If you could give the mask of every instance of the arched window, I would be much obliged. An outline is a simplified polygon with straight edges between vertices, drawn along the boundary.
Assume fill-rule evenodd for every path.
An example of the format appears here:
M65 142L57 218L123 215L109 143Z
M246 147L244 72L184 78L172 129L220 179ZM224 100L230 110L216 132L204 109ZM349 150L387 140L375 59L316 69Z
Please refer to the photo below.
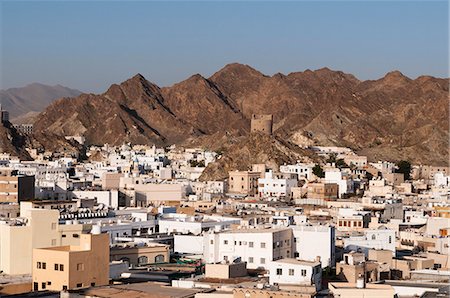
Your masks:
M372 240L375 240L376 238L375 234L372 235Z
M129 266L130 262L130 259L126 257L124 257L119 260L127 263L128 263Z
M161 263L165 261L165 259L164 255L160 254L156 256L155 259L155 263Z
M148 258L145 256L141 256L139 257L138 258L138 263L139 265L148 264Z

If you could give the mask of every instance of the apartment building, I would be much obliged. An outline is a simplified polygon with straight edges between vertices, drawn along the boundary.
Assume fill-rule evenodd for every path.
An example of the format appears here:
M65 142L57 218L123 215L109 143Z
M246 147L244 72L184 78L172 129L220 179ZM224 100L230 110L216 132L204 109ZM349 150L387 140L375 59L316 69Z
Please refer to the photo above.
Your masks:
M16 219L0 224L0 269L3 273L12 275L17 274L30 274L32 271L32 250L35 248L48 247L60 245L60 235L58 229L58 223L59 213L57 210L35 209L31 209L26 212L26 217Z
M258 180L261 176L261 172L245 171L233 171L229 172L229 176L228 183L229 187L228 192L233 194L254 195L258 194Z
M293 232L294 242L294 257L306 261L315 261L319 259L323 268L328 267L334 267L336 262L335 251L335 229L333 226L313 225L300 225L296 226L291 226ZM310 244L314 242L314 246Z
M14 203L18 203L22 201L29 200L33 200L35 196L35 180L34 176L16 175L18 176L0 176L0 202Z
M292 229L288 228L277 229L273 228L267 229L253 229L237 230L218 233L206 233L204 239L204 250L203 254L204 258L207 263L215 263L223 261L233 262L238 259L247 263L247 268L251 269L262 268L266 268L270 261L277 260L284 258L291 258L293 255L293 242Z
M297 174L285 173L274 173L270 171L265 173L264 178L258 178L258 192L259 196L264 197L291 197L291 189L298 186Z
M69 290L86 287L107 285L109 282L109 240L107 234L101 234L98 229L91 234L84 234L80 235L80 245L76 246L62 246L34 249L33 252L33 269L32 273L33 291L39 291L43 290L58 291Z
M285 173L297 174L298 180L307 179L305 180L310 180L313 178L313 174L312 170L315 164L298 163L294 165L280 165L280 172Z
M363 252L368 256L368 249L377 249L390 250L394 255L396 248L396 243L395 230L388 229L381 225L379 229L366 230L363 235L359 236L352 236L344 239L344 248L349 251L350 250L357 251L359 250Z
M281 285L314 286L316 291L321 290L322 272L320 261L307 261L290 258L286 258L270 262L268 266L269 274L269 283L272 285Z
M307 198L310 199L329 201L337 200L338 196L338 184L334 183L309 183L307 187Z

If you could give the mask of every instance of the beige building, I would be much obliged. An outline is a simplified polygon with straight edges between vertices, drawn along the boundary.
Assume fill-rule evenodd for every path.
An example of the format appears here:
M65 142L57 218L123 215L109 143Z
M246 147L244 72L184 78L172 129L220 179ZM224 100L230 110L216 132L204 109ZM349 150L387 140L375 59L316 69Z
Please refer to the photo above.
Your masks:
M22 220L14 220L0 225L0 270L7 274L30 274L32 269L31 261L32 257L32 249L35 248L47 247L59 245L60 238L59 237L58 226L59 212L55 210L30 209L26 211Z
M7 274L30 274L32 271L32 249L39 248L66 245L78 245L80 240L80 235L90 229L90 225L74 224L59 225L59 210L39 209L32 208L28 203L26 206L31 208L21 208L20 213L20 218L14 219L0 225L0 270Z
M383 179L384 177L388 185L399 186L403 183L404 183L404 174L402 173L385 173L387 174L383 174Z
M283 298L287 297L292 298L310 298L315 297L315 292L305 293L308 289L305 290L305 292L298 292L290 290L270 290L254 288L241 288L233 290L233 298Z
M395 291L393 287L389 285L383 284L365 284L347 283L333 282L329 284L329 288L330 292L334 297L347 298L358 298L362 297L369 298L391 298L395 296Z
M150 264L161 263L166 263L170 261L169 245L159 244L142 244L142 245L134 243L120 243L122 244L117 244L111 247L110 252L110 261L122 261L126 262L131 266L138 266Z
M184 198L185 190L182 184L161 184L149 183L147 184L137 184L134 186L135 194L135 203L136 207L145 207L151 205L158 206L162 204L179 203Z
M102 189L105 190L115 190L119 189L120 183L120 178L125 176L124 175L123 173L116 173L106 172L108 173L103 173L101 180L102 184Z
M208 278L229 279L232 278L242 277L247 275L246 262L239 262L237 263L228 263L206 264L205 267L205 277Z
M250 195L254 195L258 193L258 180L261 176L261 172L245 171L233 171L229 173L229 193L242 194Z
M332 183L310 183L307 187L307 198L310 199L316 199L328 201L332 201L337 199L338 197L338 184Z
M426 183L430 183L434 179L434 175L439 172L445 174L443 175L448 176L450 173L450 168L447 166L432 166L422 165L413 169L413 171L412 175L413 179L424 179Z
M32 279L34 291L46 290L59 291L95 286L107 285L109 282L109 238L107 234L82 234L80 237L80 245L76 246L63 246L35 249L33 251L33 263Z
M34 176L22 176L0 176L0 202L17 203L21 201L29 200L33 200L35 195L35 180Z

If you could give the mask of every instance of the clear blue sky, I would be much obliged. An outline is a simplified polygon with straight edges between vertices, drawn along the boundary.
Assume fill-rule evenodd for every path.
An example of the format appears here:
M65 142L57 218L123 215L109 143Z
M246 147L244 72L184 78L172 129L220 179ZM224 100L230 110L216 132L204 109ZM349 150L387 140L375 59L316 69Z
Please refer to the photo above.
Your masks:
M255 1L239 2L161 2L139 1L94 2L86 1L62 2L49 1L19 2L1 0L1 89L20 86L33 82L59 84L89 92L103 92L111 83L120 82L137 73L142 73L145 77L161 86L167 86L184 79L196 72L208 77L227 63L236 62L248 64L268 75L326 67L351 73L362 79L375 79L396 68L412 78L425 74L448 78L448 1L432 1L322 2L259 2Z

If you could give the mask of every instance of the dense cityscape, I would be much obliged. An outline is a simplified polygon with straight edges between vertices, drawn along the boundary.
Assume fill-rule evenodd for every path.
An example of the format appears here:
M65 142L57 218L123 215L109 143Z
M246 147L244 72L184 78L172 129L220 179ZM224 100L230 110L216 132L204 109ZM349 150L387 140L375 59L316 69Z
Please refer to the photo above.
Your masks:
M0 0L0 298L439 298L450 297L450 104L449 23L450 1L314 1L219 0L60 1Z
M124 297L140 295L144 297L394 297L432 297L430 293L448 294L450 209L448 198L450 191L449 167L444 166L412 165L406 161L395 163L387 161L369 162L366 156L358 155L349 148L314 146L305 147L321 162L282 164L270 167L265 164L253 164L249 170L230 170L226 180L203 180L202 173L206 167L222 157L221 153L198 148L164 147L124 144L120 146L89 146L84 161L71 157L56 157L50 152L32 152L34 161L22 161L7 153L1 154L0 181L0 246L1 294L47 293L43 297L59 297L59 293L70 293L70 297ZM253 115L249 134L271 136L273 124L271 115ZM75 139L83 144L84 138L80 136ZM7 111L2 111L2 117L8 117Z

